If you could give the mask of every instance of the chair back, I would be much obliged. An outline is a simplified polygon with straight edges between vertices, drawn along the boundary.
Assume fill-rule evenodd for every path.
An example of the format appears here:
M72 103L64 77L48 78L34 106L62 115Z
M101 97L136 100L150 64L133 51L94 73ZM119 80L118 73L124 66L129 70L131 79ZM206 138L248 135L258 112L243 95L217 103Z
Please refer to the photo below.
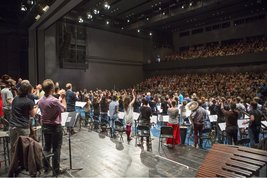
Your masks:
M173 134L173 127L169 126L162 126L160 130L160 134L163 135L168 135L172 136Z
M149 131L150 130L149 126L142 125L138 125L137 128L137 130L142 130Z
M237 141L237 145L241 145L244 146L250 143L250 139L248 138L243 138L245 139L241 139Z
M116 120L115 123L115 127L123 127L123 124L119 121Z

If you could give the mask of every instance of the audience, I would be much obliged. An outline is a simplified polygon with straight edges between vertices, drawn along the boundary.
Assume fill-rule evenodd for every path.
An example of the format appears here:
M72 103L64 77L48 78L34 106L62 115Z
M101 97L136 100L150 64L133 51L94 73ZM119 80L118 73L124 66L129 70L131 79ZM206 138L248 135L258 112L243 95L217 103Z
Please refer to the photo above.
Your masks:
M196 47L191 47L187 50L176 52L172 54L165 56L165 59L161 60L164 62L170 61L183 60L201 58L205 58L219 56L225 56L240 55L249 53L253 53L262 52L267 50L267 40L264 38L259 38L261 39L247 40L246 41L240 40L238 41L221 44L212 44L205 46L204 45Z

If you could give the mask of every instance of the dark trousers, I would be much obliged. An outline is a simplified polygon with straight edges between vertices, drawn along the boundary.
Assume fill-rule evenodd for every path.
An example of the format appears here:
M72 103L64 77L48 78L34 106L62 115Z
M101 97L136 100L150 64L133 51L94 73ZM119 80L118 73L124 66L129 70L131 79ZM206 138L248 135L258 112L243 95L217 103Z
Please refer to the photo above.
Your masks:
M229 145L232 145L232 140L233 140L235 145L237 144L237 140L238 130L237 126L230 126L226 127L226 129L227 141Z
M9 109L3 109L4 114L4 118L9 122L10 122L11 114L11 110ZM2 130L7 131L8 131L9 127L9 123L5 123L4 125L4 129Z
M202 137L203 124L194 124L194 146L196 147L198 143L199 137L200 139L199 147L202 148L202 141L201 137Z
M45 125L44 123L43 127L43 131L45 142L44 151L49 154L51 151L52 148L52 152L54 155L52 159L52 165L56 173L59 173L60 167L60 156L62 143L63 137L62 126L60 125ZM48 166L46 162L44 160L44 168L48 170Z

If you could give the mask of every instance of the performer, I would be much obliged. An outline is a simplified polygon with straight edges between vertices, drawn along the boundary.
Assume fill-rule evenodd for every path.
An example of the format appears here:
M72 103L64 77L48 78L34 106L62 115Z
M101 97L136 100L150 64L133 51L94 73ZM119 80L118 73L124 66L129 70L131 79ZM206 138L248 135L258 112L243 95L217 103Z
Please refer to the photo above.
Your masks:
M225 110L224 107L224 102L221 102L221 110L223 113L225 118L226 124L226 129L225 129L227 136L227 140L229 145L232 145L232 141L233 139L235 146L237 143L238 126L237 121L239 116L239 112L237 112L236 108L236 104L232 102L230 104L230 111Z
M259 143L259 136L261 125L261 119L263 116L262 112L258 109L257 108L257 103L256 101L252 101L250 105L252 107L250 111L249 112L250 117L248 121L244 121L243 124L245 124L249 123L248 133L249 133L250 142L250 146L253 147L257 144Z
M192 114L190 116L191 119L193 124L194 132L194 145L197 149L198 147L202 148L202 139L201 139L199 145L198 142L199 138L201 138L204 124L203 125L204 119L206 115L207 114L205 109L201 107L199 107L199 105L197 101L193 101L189 103L188 104L188 109L192 111Z
M66 109L66 105L65 98L62 99L61 102L56 98L52 96L52 95L54 91L54 84L52 80L51 79L47 79L43 81L43 89L45 93L45 94L39 101L39 106L42 114L43 130L44 138L45 140L44 151L48 153L50 152L53 147L52 153L54 154L52 161L52 165L55 171L56 175L53 176L56 176L64 172L60 169L60 155L63 135L61 123L61 113L65 111ZM44 164L45 172L48 172L48 165L45 161Z
M133 105L135 101L136 97L134 90L133 88L132 93L133 97L132 101L129 96L126 97L123 102L124 106L124 113L125 113L124 117L126 125L126 129L127 139L128 143L131 139L131 133L133 121Z
M167 126L171 126L173 129L173 139L171 138L167 138L166 141L167 146L169 146L173 144L173 143L176 144L180 144L180 129L178 121L179 111L177 107L176 106L176 102L174 99L171 103L171 108L168 108L169 122L168 120ZM173 140L174 138L174 142Z
M38 106L34 107L34 102L26 96L31 93L32 89L31 83L27 82L22 82L19 88L18 95L14 99L12 103L12 113L9 124L10 124L10 137L11 149L11 153L13 153L15 143L19 136L29 136L30 134L30 116L34 117L37 111L37 107Z

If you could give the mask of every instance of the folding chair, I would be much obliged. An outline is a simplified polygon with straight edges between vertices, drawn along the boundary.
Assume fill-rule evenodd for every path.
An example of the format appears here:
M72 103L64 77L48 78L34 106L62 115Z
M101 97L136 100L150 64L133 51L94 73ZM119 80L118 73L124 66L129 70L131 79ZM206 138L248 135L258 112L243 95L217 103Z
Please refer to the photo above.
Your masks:
M241 139L237 141L237 145L245 146L249 146L250 140L249 138L245 138Z
M120 136L120 140L123 141L123 137L122 136L123 132L125 132L125 129L121 121L115 121L115 127L114 132L115 130L115 136L117 132Z
M137 142L137 137L140 137L141 139L141 146L143 146L143 140L144 136L146 138L147 146L147 150L150 151L148 150L152 151L152 145L150 137L150 127L146 125L138 125L137 127L137 131L136 144Z
M100 124L101 132L103 133L107 133L108 135L108 130L110 130L110 134L112 137L112 128L110 126L109 121L105 120L101 120Z
M174 140L173 131L173 127L167 126L162 126L160 130L159 142L158 149L159 154L160 152L160 145L162 148L162 139L167 138L172 138L173 142L172 144L174 148Z

